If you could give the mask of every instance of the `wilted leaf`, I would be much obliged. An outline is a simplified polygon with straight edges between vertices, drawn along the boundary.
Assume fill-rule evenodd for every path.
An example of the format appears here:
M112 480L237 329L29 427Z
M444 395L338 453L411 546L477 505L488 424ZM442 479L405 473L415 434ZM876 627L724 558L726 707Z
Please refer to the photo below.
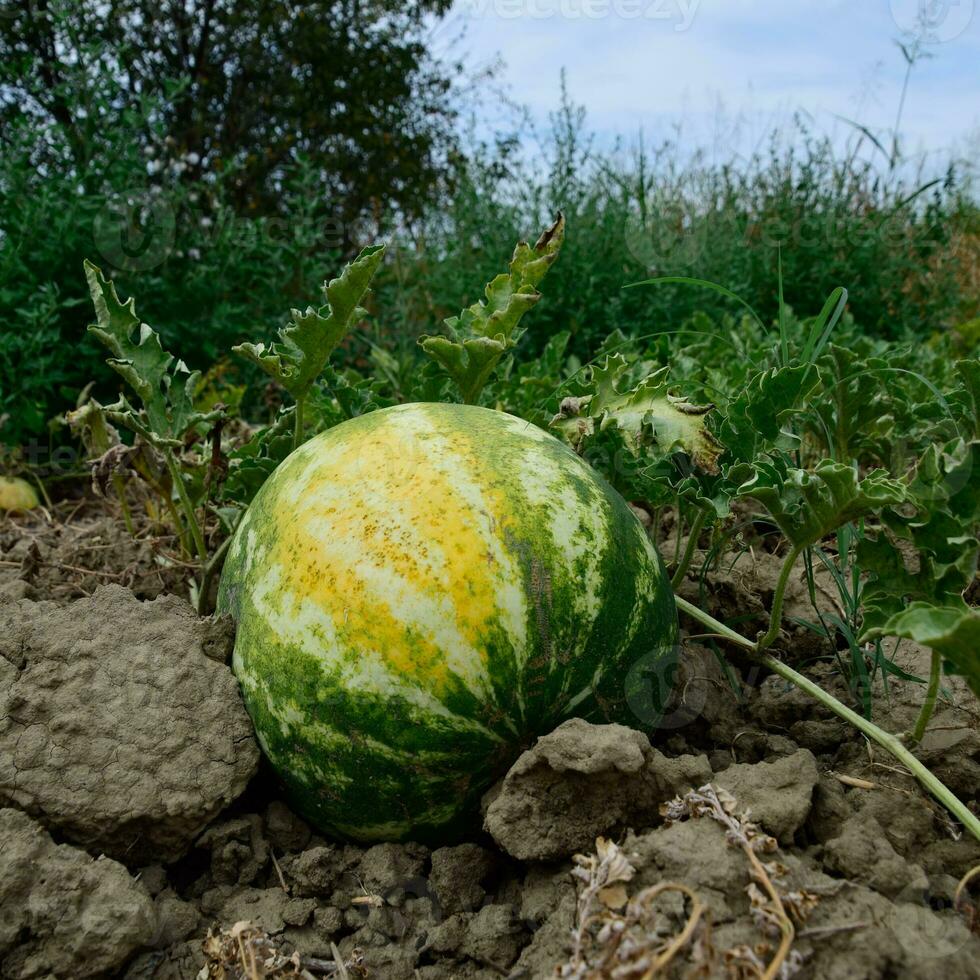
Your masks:
M681 450L687 454L695 466L707 473L717 473L717 460L723 449L707 429L705 417L713 406L696 406L670 394L666 367L660 368L625 393L618 390L618 383L628 369L628 363L621 353L605 356L601 364L592 365L588 385L593 393L565 400L550 425L577 450L581 450L586 441L598 432L614 429L621 435L625 445L632 454L649 462Z
M606 908L617 911L625 907L629 899L628 893L625 887L621 884L617 884L600 889L597 896L599 900Z

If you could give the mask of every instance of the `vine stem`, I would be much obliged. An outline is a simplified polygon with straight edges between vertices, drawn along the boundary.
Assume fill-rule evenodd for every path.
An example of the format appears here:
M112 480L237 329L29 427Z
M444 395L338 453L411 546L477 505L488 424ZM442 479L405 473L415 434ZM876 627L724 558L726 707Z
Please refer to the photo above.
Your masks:
M305 398L296 398L295 404L294 421L293 450L297 449L303 443L304 425L304 416Z
M112 482L121 510L122 517L127 531L130 535L135 537L136 532L131 513L126 496L125 482L120 474L116 473L112 475Z
M768 630L758 641L757 649L761 651L767 649L778 637L781 625L784 596L790 574L802 550L801 546L794 546L785 559L781 569L774 593Z
M198 597L197 613L203 617L208 611L208 596L214 576L221 568L230 546L233 538L233 534L229 534L213 554L204 567Z
M810 695L839 717L848 722L906 766L924 788L949 810L976 839L980 840L980 819L893 735L885 731L845 705L817 684L784 663L764 652L764 648L731 629L679 596L675 596L677 608L708 627L714 632L748 651L756 661Z
M179 466L172 451L167 446L164 450L164 457L191 533L196 550L201 561L207 561L207 550L201 529L196 517L193 505L188 495Z
M673 588L678 587L685 577L695 551L699 537L707 515L705 511L699 510L694 517L684 553L674 572L671 582ZM678 529L678 543L679 541L679 527Z
M911 737L916 744L922 740L929 722L933 714L937 700L941 674L941 658L938 652L932 650L931 657L930 674L926 694Z

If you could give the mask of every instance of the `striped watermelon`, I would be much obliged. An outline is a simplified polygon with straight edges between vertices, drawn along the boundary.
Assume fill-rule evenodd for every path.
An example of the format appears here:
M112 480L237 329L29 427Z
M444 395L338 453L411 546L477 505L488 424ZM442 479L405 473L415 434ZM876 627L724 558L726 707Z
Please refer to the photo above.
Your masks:
M359 840L435 839L462 827L480 795L534 739L570 716L638 723L630 684L647 707L643 721L656 720L672 669L677 627L673 598L659 556L625 501L563 443L523 420L485 408L444 404L408 404L357 417L308 441L288 457L258 493L235 535L221 581L219 606L238 621L234 666L263 750L290 790L294 805L320 828Z

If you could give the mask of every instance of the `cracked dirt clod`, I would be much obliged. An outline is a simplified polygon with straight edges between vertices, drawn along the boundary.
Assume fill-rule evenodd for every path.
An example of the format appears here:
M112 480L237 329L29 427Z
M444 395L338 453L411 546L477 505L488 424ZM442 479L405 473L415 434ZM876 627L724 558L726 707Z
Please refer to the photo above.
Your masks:
M432 852L429 882L443 915L449 915L461 911L476 911L487 895L483 885L485 879L492 874L495 866L494 855L475 843L465 843L460 845L440 848Z
M909 901L927 891L930 883L921 867L905 860L891 845L882 826L873 816L862 813L850 817L844 824L840 834L825 844L822 853L823 864L830 870L867 885L889 898Z
M594 725L581 719L569 719L520 756L503 780L484 797L486 828L505 851L519 860L552 860L572 854L612 828L636 821L648 825L656 820L657 806L677 793L709 780L711 771L705 756L683 756L670 760L652 748L645 734L619 725Z
M772 761L753 765L741 764L731 766L714 778L717 785L736 797L752 819L783 843L790 843L795 833L804 823L811 810L814 790L819 780L819 773L815 757L809 750L801 749L794 753Z
M242 792L258 765L258 748L233 675L224 664L227 628L199 619L187 604L173 595L144 603L119 586L109 586L68 606L0 599L0 804L21 808L73 842L134 866L177 859L212 818Z
M76 847L55 844L39 823L17 810L0 809L0 976L9 978L105 976L122 967L135 951L154 942L156 926L153 902L140 884L130 877L123 865L108 859L95 859Z

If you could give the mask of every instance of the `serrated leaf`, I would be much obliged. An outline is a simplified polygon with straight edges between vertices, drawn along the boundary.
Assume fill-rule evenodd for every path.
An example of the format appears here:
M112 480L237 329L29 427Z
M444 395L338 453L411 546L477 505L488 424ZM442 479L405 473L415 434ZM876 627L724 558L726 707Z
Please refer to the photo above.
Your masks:
M352 320L365 313L360 306L369 285L383 258L385 245L365 247L353 262L347 265L339 277L324 284L325 305L319 308L309 307L303 312L291 310L291 323L279 330L280 342L271 345L244 343L231 349L255 363L276 380L297 400L302 400L326 364L332 352L349 331Z
M496 276L485 288L485 298L444 321L447 336L421 336L419 343L425 352L436 361L453 380L466 404L475 403L503 355L515 345L521 334L517 327L524 314L540 300L541 295L536 288L558 256L564 235L564 218L560 213L555 223L543 233L533 247L524 242L517 244L507 273Z
M756 462L754 475L737 488L739 496L751 497L763 504L787 539L798 549L814 544L828 534L845 524L870 515L883 508L899 504L907 498L904 484L889 478L884 470L871 471L864 479L859 479L853 468L830 460L822 460L810 471L789 467L781 456Z
M222 487L222 499L248 506L266 480L293 449L292 429L294 408L290 406L280 412L272 424L262 429L247 442L230 453L228 475Z
M154 442L177 444L193 426L214 421L221 413L217 411L203 413L195 410L194 399L201 372L190 372L184 363L162 349L159 335L137 317L133 297L123 303L119 299L113 283L105 278L99 268L86 260L84 267L98 322L89 326L88 331L98 338L114 356L106 361L127 383L140 398L142 414L122 396L119 402L105 409L109 417L128 426Z
M783 429L788 420L806 401L807 397L820 382L819 371L810 363L771 369L759 372L750 378L740 393L729 404L719 431L720 440L737 459L751 460L758 454L796 441Z
M587 386L593 393L563 400L561 411L552 419L551 427L578 451L598 432L616 429L629 453L647 463L683 450L695 466L707 473L717 473L717 459L723 450L706 427L705 417L713 406L696 406L670 394L667 379L668 367L662 367L625 392L619 392L618 385L630 366L625 358L619 353L605 356L601 363L593 365Z
M455 341L441 336L426 336L420 342L423 348L446 372L456 384L465 403L474 404L508 346L505 340L495 338L481 337Z
M980 495L977 491L976 475L980 466L980 443L956 442L944 447L931 447L924 453L908 486L907 499L916 508L912 514L891 512L884 514L888 533L881 531L875 537L867 536L858 543L857 560L869 577L863 591L864 640L911 604L924 603L934 607L956 606L976 574L978 554L977 525L980 520Z
M880 626L866 632L866 639L874 639L881 636L892 636L908 639L934 650L942 655L947 672L963 675L973 692L980 698L980 614L965 604L938 606L917 600L891 617Z

